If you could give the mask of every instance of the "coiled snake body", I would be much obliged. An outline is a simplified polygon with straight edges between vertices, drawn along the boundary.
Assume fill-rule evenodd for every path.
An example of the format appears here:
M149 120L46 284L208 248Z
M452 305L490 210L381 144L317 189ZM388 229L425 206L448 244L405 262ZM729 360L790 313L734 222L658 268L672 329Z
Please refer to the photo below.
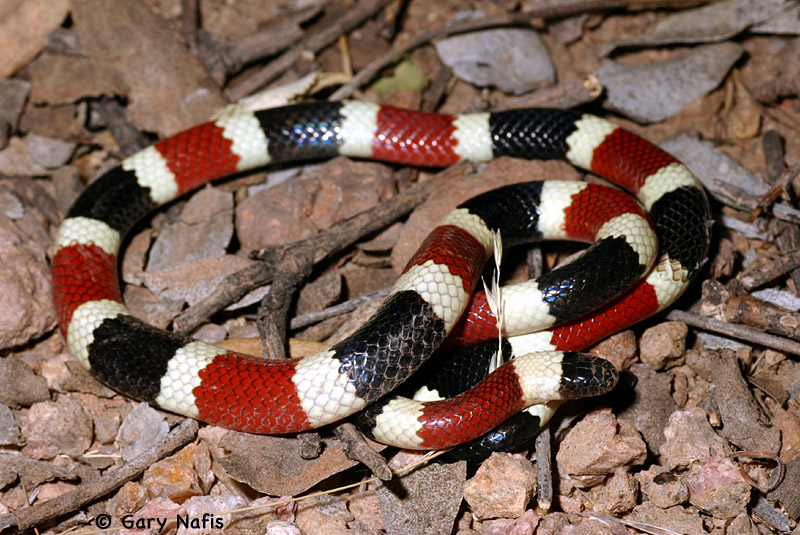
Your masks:
M492 231L499 231L505 245L536 239L576 239L596 242L575 262L526 284L504 289L504 334L514 337L515 350L546 352L514 359L467 392L450 400L423 403L397 397L373 406L367 418L378 441L419 449L448 447L480 435L528 405L603 393L614 386L617 374L608 362L572 352L666 307L681 295L706 259L709 241L709 209L703 190L685 166L655 146L605 120L568 111L535 109L451 116L424 113L359 102L305 104L253 112L232 105L216 120L182 132L130 157L92 184L76 202L59 230L53 263L54 295L60 327L72 352L95 376L122 393L183 415L242 431L271 434L301 431L333 422L367 407L407 379L448 336L467 342L496 336L495 318L486 312L485 297L470 299L484 263L492 251ZM136 221L160 205L217 178L269 163L322 158L338 154L423 166L447 166L462 160L485 161L502 155L542 159L561 158L604 177L636 195L644 208L616 189L576 182L527 183L494 190L464 203L437 226L411 261L379 311L358 332L329 350L300 359L275 361L239 354L157 329L133 317L123 304L116 270L121 239Z

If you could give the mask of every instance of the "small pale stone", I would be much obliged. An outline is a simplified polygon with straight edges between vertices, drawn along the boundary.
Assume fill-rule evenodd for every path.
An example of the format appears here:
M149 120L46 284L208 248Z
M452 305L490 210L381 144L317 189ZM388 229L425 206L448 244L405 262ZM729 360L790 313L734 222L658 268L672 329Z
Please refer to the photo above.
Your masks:
M595 511L613 514L617 514L631 510L637 504L637 499L638 486L634 477L623 468L618 468L606 481L603 485L597 487L591 490L589 494Z
M166 497L177 503L182 503L190 497L201 495L202 493L193 465L194 446L190 445L184 448L176 454L153 465L145 471L142 481L150 497Z
M127 514L133 514L141 508L147 503L147 492L143 485L136 482L131 481L123 485L120 489L106 504L106 510L113 518L121 518Z
M700 466L698 470L687 478L687 485L689 493L689 502L696 507L712 515L716 518L725 519L734 517L746 508L751 498L751 487L743 478L737 465L727 458L714 457Z
M684 322L672 321L658 324L646 330L643 334L640 341L640 356L642 361L650 365L653 369L659 370L682 364L686 346L686 338L688 334L688 327Z
M530 461L516 455L505 453L493 453L490 458L481 465L474 477L467 481L464 491L464 497L470 506L475 516L479 519L502 518L516 518L523 514L536 489L536 471Z
M599 408L589 412L566 436L556 457L560 474L569 476L577 486L592 486L603 481L606 475L614 472L618 467L639 465L646 459L647 453L646 445L632 424L624 420L618 420L609 408Z
M148 449L164 440L169 432L169 427L163 415L144 402L134 408L125 418L119 428L116 439L120 446L121 453L124 460L130 461Z
M647 470L635 474L635 478L639 482L642 493L653 503L662 509L681 504L687 501L688 497L688 491L684 479L661 467L654 465Z
M659 449L663 464L667 469L686 468L699 461L704 462L715 456L724 456L730 453L731 449L727 441L716 434L709 424L706 413L697 406L686 411L676 411L669 417L669 426L665 429L664 433L667 440Z
M26 442L23 452L33 458L38 459L49 459L61 455L75 456L84 453L92 445L93 424L90 415L80 403L69 396L61 396L57 402L42 402L32 405L22 426L22 432Z

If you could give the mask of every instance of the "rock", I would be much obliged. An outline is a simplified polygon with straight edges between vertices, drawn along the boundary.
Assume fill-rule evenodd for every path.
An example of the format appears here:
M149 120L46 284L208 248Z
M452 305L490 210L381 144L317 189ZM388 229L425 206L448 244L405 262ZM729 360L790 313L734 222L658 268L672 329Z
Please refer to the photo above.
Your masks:
M44 248L35 241L30 239L10 220L4 216L0 216L0 256L3 260L0 264L0 285L3 289L0 299L0 350L24 344L32 339L40 337L56 325L55 311L51 296L50 271L46 258Z
M717 435L708 422L706 414L702 409L696 407L685 411L676 411L670 416L669 425L664 431L667 441L658 449L664 465L669 470L689 467L694 463L707 461L714 457L723 457L730 453L731 449L727 441Z
M571 535L615 535L615 533L611 527L606 523L596 519L589 518L572 527L568 532Z
M647 496L648 500L658 507L664 509L684 503L688 500L688 491L685 480L681 477L657 465L653 465L648 470L639 472L634 476L639 483L642 493Z
M532 535L536 529L541 517L532 510L527 510L522 515L515 519L501 519L489 520L482 522L481 535Z
M657 452L665 441L664 430L668 424L670 415L679 408L672 396L674 376L672 372L657 373L650 366L640 363L634 363L629 369L637 379L631 402L618 412L618 417L633 424L642 436L651 452Z
M687 486L689 494L689 503L719 519L726 519L734 517L747 508L751 495L751 487L743 478L738 466L728 458L713 457L708 461L701 464L698 469L687 478Z
M746 512L742 512L727 525L726 535L758 535L761 533L756 525Z
M183 508L168 498L160 497L153 498L141 509L127 519L133 527L117 530L118 535L141 535L144 533L168 533L175 529L177 517L185 513ZM163 529L158 529L161 525L157 521L159 520L165 524Z
M73 142L69 142L53 138L44 137L33 133L29 133L26 138L27 143L32 157L38 164L47 169L53 169L58 168L67 163L70 159L75 150L77 144Z
M39 461L31 459L23 455L13 454L0 454L0 488L4 488L19 479L20 486L14 487L29 496L32 491L44 483L55 480L78 480L78 473L73 469L60 467L50 462ZM9 505L8 496L10 492L3 497L3 502Z
M119 445L123 460L130 461L162 441L168 436L169 427L163 415L145 403L140 403L125 417L120 426L116 438Z
M0 446L6 446L13 445L15 446L22 445L21 440L21 432L20 427L14 416L14 415L7 405L0 404Z
M265 535L304 535L296 525L289 522L282 521L276 520L278 521L272 521L267 524Z
M206 496L199 496L191 497L183 503L183 508L188 518L188 527L178 526L177 535L194 535L223 534L231 523L232 514L223 512L240 508L247 505L243 497L233 494Z
M320 496L315 499L305 501L299 504L296 523L304 535L346 535L351 533L347 525L355 519L347 509L343 500L329 496Z
M110 408L94 420L94 436L96 440L102 444L110 444L116 439L119 432L119 428L122 423L122 414L120 414L119 409L114 408Z
M19 79L7 79L0 83L0 149L4 148L7 142L9 133L16 131L20 115L22 114L31 88L31 82Z
M521 94L554 83L555 73L547 48L537 32L529 28L501 28L465 33L437 41L435 45L437 52L444 63L453 69L454 74L465 81L482 87L491 86L508 93Z
M5 358L0 358L0 402L11 407L20 407L27 406L50 399L47 381L42 377L36 375L31 367L26 364L19 358L10 356Z
M606 60L595 73L607 94L606 106L640 123L649 123L661 121L675 115L687 106L717 87L743 52L742 46L732 41L695 47L689 53L666 60L645 65L629 66Z
M360 492L351 496L348 500L348 509L361 524L377 530L386 530L380 513L380 509L377 496L374 492Z
M480 520L495 518L518 518L524 513L528 504L535 493L537 480L537 473L531 462L524 458L516 455L505 453L493 453L480 467L473 478L467 481L464 491L464 497L476 517Z
M650 502L645 502L633 508L635 509L623 517L626 520L657 526L663 530L671 530L672 533L680 533L683 535L707 535L707 531L704 528L704 521L701 516L686 509L680 506L671 507L667 509L662 509Z
M589 491L589 497L594 505L594 511L612 514L617 514L629 511L637 504L637 500L638 486L635 478L624 469L620 467L606 480L604 484L594 488Z
M156 463L145 471L142 479L142 483L151 498L160 497L165 497L176 503L182 503L193 496L200 496L202 492L199 481L194 470L193 455L195 446L189 445L174 455Z
M230 477L266 494L274 495L297 495L333 475L354 466L356 462L347 458L339 441L328 439L323 440L323 454L316 459L310 460L302 458L300 440L292 438L258 435L227 431L219 442L219 446L228 451L228 455L219 461L221 466ZM372 442L378 449L382 449L380 445ZM214 444L208 444L213 452ZM255 450L259 455L252 455Z
M569 524L568 515L562 512L552 512L541 518L536 531L536 535L560 535Z
M466 472L466 462L448 464L430 464L396 478L389 482L379 482L376 491L384 524L388 533L395 535L415 535L421 533L428 535L449 535L452 531L463 497Z
M106 502L106 512L115 518L121 518L125 515L134 513L144 506L147 502L147 492L143 485L136 482L130 481L124 484L115 495L111 499Z
M204 188L189 198L180 214L178 221L164 226L160 231L151 249L147 266L148 271L156 271L172 267L204 258L218 257L224 255L233 234L233 195L209 186Z
M581 487L588 487L602 482L607 474L615 472L617 468L643 464L647 454L646 445L632 425L624 420L618 420L609 408L599 408L591 411L571 429L563 441L556 456L559 472L563 476L569 476L573 483Z
M7 146L0 151L0 176L42 176L48 174L47 170L36 162L30 152L30 149L25 141L19 137L16 136L9 138Z
M688 334L688 327L684 322L672 321L658 324L646 330L643 334L640 341L640 356L643 362L649 365L656 371L683 364L683 359L686 347L686 338Z
M617 370L625 370L629 368L635 360L637 352L637 342L635 333L629 329L615 334L593 346L589 352L594 355L601 357L612 363Z
M88 411L77 401L68 395L60 397L56 402L45 401L32 405L22 425L22 432L27 443L22 452L35 459L50 459L60 455L75 456L83 453L88 450L92 443L93 423Z

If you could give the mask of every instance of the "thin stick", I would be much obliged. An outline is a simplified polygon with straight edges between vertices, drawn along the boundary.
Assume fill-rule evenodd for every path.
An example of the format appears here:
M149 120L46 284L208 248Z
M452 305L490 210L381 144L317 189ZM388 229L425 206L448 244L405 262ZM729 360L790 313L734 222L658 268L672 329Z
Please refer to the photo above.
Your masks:
M227 88L226 93L232 101L236 101L252 93L278 77L288 69L302 57L303 53L310 51L316 53L334 42L342 35L351 31L373 16L387 5L390 0L367 0L357 2L341 17L328 26L310 35L248 78L233 84Z
M665 316L670 320L681 321L695 327L733 337L789 354L800 354L800 343L785 338L767 334L755 329L710 318L706 318L686 311L673 310Z
M57 497L0 517L0 525L16 526L21 532L38 525L74 511L81 507L110 493L141 474L150 466L193 440L199 427L198 421L185 418L167 437L163 442L143 453L129 463L116 470Z

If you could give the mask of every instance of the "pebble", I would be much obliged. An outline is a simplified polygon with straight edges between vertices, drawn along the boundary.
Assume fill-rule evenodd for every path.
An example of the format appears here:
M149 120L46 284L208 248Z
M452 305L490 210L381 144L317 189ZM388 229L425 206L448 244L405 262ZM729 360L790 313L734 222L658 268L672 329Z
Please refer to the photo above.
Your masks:
M677 321L671 321L658 324L646 330L643 334L640 341L640 356L642 361L656 370L662 370L683 364L686 347L686 338L688 334L688 327L685 323Z
M195 446L190 444L174 455L156 463L145 471L142 482L151 498L158 497L165 497L176 503L182 503L192 496L198 496L202 494L200 484L194 470L193 456Z
M135 513L129 518L139 526L151 526L152 529L123 528L116 532L119 535L147 535L163 533L168 533L176 528L176 519L179 515L183 515L184 511L182 507L168 498L162 497L156 497L148 502L145 506ZM164 529L158 530L159 525L156 519L161 519L165 524Z
M302 531L293 523L277 520L276 521L272 521L267 525L265 535L303 535Z
M619 112L637 122L642 123L658 122L673 116L718 86L733 64L737 61L744 51L741 45L731 42L725 42L694 47L691 52L663 61L631 66L606 60L595 73L607 94L606 107Z
M377 497L374 492L366 492L353 495L348 500L348 506L349 510L358 521L362 524L377 530L386 530L381 515Z
M728 458L714 457L698 466L700 467L687 478L687 485L689 496L689 502L696 507L710 514L716 518L723 519L733 518L746 509L751 497L751 486L743 479L738 466Z
M697 407L684 411L676 411L670 417L668 427L663 431L667 440L659 449L663 465L670 470L678 468L688 468L694 463L707 461L714 457L724 457L732 451L726 440L717 435L709 424L706 413Z
M55 311L51 294L51 278L44 247L21 230L17 223L3 217L0 222L0 287L4 289L0 297L0 350L23 345L33 339L41 337L56 325Z
M546 46L537 32L529 28L500 28L466 33L440 40L435 43L436 50L443 62L451 68L456 76L465 81L482 87L491 86L508 93L522 94L555 82L555 71Z
M589 497L594 506L594 511L612 514L617 514L629 511L633 509L637 503L638 485L634 477L627 472L625 468L620 467L606 480L604 484L592 489L588 492Z
M152 246L147 264L147 271L156 271L205 258L223 256L233 235L233 195L210 186L202 189L187 200L176 222L164 225Z
M69 161L77 146L76 143L29 133L26 138L26 142L30 151L31 156L36 163L47 169L53 169L61 167Z
M243 498L234 494L206 496L197 496L189 498L182 504L189 521L189 526L180 526L177 531L177 535L208 535L225 533L225 528L230 527L232 514L223 512L243 507L247 504Z
M709 535L704 527L703 517L680 506L671 507L666 509L662 509L650 502L645 502L633 508L635 509L623 517L624 519L639 522L653 526L657 526L665 532L674 533L679 533L683 535Z
M237 205L235 223L237 236L244 251L250 252L300 240L313 236L337 222L353 216L370 208L393 195L395 188L392 172L387 166L370 162L355 162L339 157L326 162L313 171L301 177L260 192L246 199Z
M343 535L352 533L348 527L348 523L355 519L347 509L344 501L328 496L321 496L315 499L305 501L299 505L296 517L296 524L304 535Z
M144 507L147 502L147 490L140 483L129 481L123 485L115 495L111 499L106 502L106 512L114 518L121 518L127 514L132 514Z
M13 413L7 405L0 404L0 446L16 446L21 445L21 430L19 425L15 418Z
M528 510L515 519L503 519L487 520L482 523L481 535L533 535L539 522L541 517L532 510Z
M388 533L403 535L422 533L429 535L450 535L464 497L464 486L466 475L466 462L458 462L449 464L430 464L417 469L385 484L381 482L377 484L376 492L384 524ZM399 461L403 465L399 454L391 462L396 466Z
M588 487L601 483L607 474L614 473L617 468L638 465L643 463L647 455L646 445L632 424L624 420L618 420L609 408L601 407L591 411L571 429L564 439L556 456L559 472L563 476L568 476L572 482L581 487Z
M634 476L639 483L642 493L647 497L650 502L663 509L684 503L688 500L688 490L684 478L674 474L664 468L657 465L653 465L647 470L636 473Z
M19 358L10 356L0 359L0 402L11 407L18 407L29 406L35 403L49 400L50 396L46 379L35 374L32 368L26 364Z
M625 330L611 336L592 347L590 353L596 356L602 357L612 363L617 370L626 370L635 362L637 354L637 342L635 334L632 330Z
M120 426L116 438L124 461L130 461L162 441L168 436L169 427L163 415L145 403L140 403L125 417Z
M464 497L476 518L480 520L495 518L518 518L524 513L536 490L537 473L531 462L524 458L513 454L505 453L493 453L480 467L472 478L467 481L464 490Z
M93 431L93 423L90 415L83 405L70 396L62 396L55 402L48 401L36 403L30 407L27 416L22 423L22 431L26 444L23 448L22 452L34 459L51 459L59 455L75 456L83 453L88 450L92 443Z

